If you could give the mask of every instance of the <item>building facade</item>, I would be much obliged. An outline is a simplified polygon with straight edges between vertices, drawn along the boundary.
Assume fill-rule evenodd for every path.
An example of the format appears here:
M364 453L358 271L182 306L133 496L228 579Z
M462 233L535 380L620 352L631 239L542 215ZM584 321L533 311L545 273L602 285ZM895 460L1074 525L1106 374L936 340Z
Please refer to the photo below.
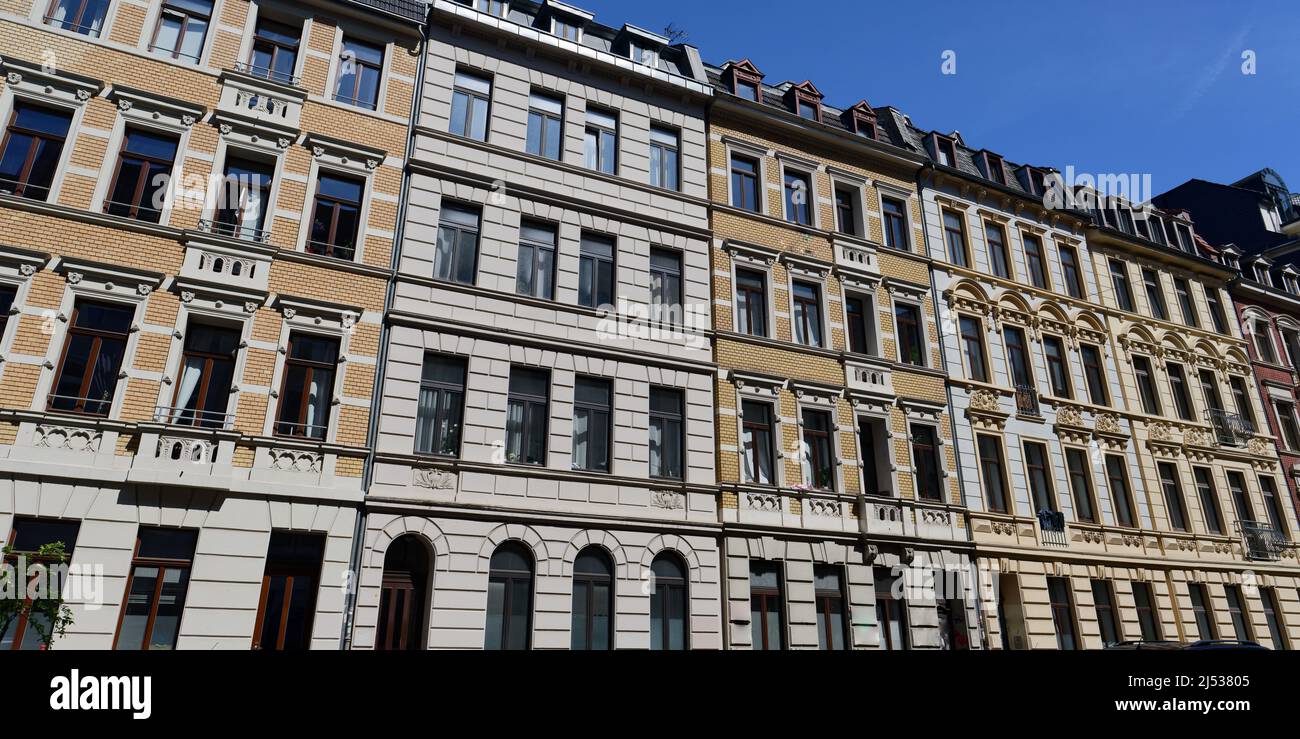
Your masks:
M721 565L712 420L714 367L711 353L705 115L712 92L695 49L633 26L605 27L581 10L559 2L432 3L401 250L387 338L374 482L368 493L354 648L720 648Z
M906 571L961 583L968 575L969 553L945 391L945 377L915 181L922 159L899 135L893 111L860 103L844 110L828 106L812 82L768 85L754 63L744 60L709 69L716 88L709 137L717 413L716 421L725 551L726 647L738 649L827 648L925 649L978 647L974 599L901 577Z
M76 565L103 577L98 600L70 597L74 620L59 646L103 649L338 648L343 634L349 564L362 504L370 411L422 24L417 5L399 2L247 2L243 0L93 3L40 0L6 0L0 4L0 121L5 127L0 149L0 294L6 309L0 366L0 530L17 555L60 540ZM16 621L3 636L3 649L37 646L42 625Z

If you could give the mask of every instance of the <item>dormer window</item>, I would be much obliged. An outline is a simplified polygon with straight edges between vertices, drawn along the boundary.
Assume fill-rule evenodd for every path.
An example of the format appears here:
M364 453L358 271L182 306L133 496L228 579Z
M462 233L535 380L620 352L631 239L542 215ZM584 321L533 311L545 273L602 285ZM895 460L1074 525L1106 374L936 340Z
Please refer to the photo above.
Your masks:
M1175 224L1175 230L1178 242L1178 247L1183 251L1189 253L1195 253L1195 245L1190 228L1182 223Z
M641 64L652 66L657 66L659 57L659 53L658 48L640 41L634 39L630 43L629 55L632 60Z
M629 24L625 24L620 32L620 43L625 43L628 56L633 62L653 67L658 66L661 49L670 43L670 39Z
M477 10L499 18L506 18L508 14L509 4L506 0L475 0L474 4Z
M988 179L1002 185L1006 185L1006 180L1004 166L1004 160L998 155L986 152L984 154L985 173Z
M738 97L755 102L759 102L759 85L757 82L737 76L733 85L733 93Z
M579 43L581 39L582 28L580 24L574 20L557 16L552 16L552 33L557 37L571 41L575 43Z
M842 116L842 121L853 133L873 140L877 139L877 119L875 113L866 102L862 101L854 106Z
M935 150L935 154L938 164L949 167L957 167L957 161L955 143L950 138L934 134Z
M787 94L787 105L791 105L794 112L801 118L814 121L821 122L822 118L822 111L821 102L823 96L811 82L806 81L790 88Z
M1047 180L1045 171L1037 168L1030 168L1029 170L1032 187L1035 195L1044 195L1047 191Z
M724 83L729 83L732 93L740 98L754 102L762 102L761 84L764 75L753 63L746 59L738 62L728 62L724 69Z
M1253 269L1256 281L1261 284L1265 285L1269 284L1268 274L1264 265L1260 263L1256 263Z

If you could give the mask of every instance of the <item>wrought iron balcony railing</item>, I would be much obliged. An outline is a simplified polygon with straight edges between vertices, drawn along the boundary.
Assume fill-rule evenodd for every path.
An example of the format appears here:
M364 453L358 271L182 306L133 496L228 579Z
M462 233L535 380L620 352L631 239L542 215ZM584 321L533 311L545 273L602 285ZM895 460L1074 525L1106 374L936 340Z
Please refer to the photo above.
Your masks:
M236 72L296 87L301 87L302 81L300 77L246 62L237 62L232 66Z
M1047 510L1040 510L1037 515L1039 521L1043 544L1055 546L1068 546L1068 538L1066 534L1066 527L1064 514L1060 512Z
M163 406L158 406L155 410L154 419L156 423L213 431L227 431L233 429L234 419L233 414L199 410L190 408L183 408Z
M1017 414L1025 416L1042 417L1038 393L1035 387L1027 385L1016 385L1015 392Z
M1285 535L1270 523L1251 521L1241 521L1237 524L1248 560L1275 561L1281 559L1282 552L1288 548L1290 544Z
M1255 433L1254 423L1238 414L1216 409L1208 409L1206 413L1207 418L1214 429L1216 440L1220 446L1242 447L1246 445Z
M199 223L199 230L208 233L264 244L269 241L270 231L220 220L201 219Z

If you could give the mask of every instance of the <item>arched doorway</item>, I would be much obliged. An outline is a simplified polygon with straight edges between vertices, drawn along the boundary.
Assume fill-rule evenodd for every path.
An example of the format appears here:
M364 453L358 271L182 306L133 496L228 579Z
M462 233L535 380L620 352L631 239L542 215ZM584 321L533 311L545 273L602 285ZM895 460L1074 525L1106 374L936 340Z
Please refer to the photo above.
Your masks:
M429 608L428 590L429 580L429 552L427 547L416 535L404 535L390 543L385 557L376 645L378 650L419 650L424 648Z

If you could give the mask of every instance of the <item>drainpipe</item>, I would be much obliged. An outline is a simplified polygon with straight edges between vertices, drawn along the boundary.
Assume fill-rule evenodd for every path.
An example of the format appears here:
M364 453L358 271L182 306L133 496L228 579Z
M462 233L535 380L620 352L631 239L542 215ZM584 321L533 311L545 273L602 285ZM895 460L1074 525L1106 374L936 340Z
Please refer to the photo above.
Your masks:
M952 441L952 456L956 464L957 478L962 498L962 507L966 510L964 478L957 452L958 446L957 435L958 429L955 417L952 388L946 377L944 382ZM973 549L970 556L970 566L974 572L975 588L975 602L980 643L984 650L989 649L987 631L984 627L982 592L979 586L979 572ZM928 176L932 176L934 169L932 164L927 163L918 173L918 197L922 197L922 217L921 221L924 242L928 252L928 227L924 213L924 200L922 195ZM939 328L937 332L942 363L946 366L946 349L942 324L942 316L939 315ZM933 275L934 270L930 269L930 286L933 304L937 313L940 309L941 303ZM966 535L973 543L967 517ZM967 629L969 633L969 623Z
M387 319L393 304L409 199L410 182L409 167L415 142L415 130L421 110L425 74L428 21L426 16L426 21L420 24L417 57L417 69L410 115L392 253L390 257L390 276L386 290L375 376L373 384L367 434L367 454L362 477L363 502L354 527L353 543L349 565L349 581L351 586L345 596L344 620L339 648L346 651L351 649L355 610L359 592L360 564L368 515L365 500L373 482L382 389L388 352L390 328Z

